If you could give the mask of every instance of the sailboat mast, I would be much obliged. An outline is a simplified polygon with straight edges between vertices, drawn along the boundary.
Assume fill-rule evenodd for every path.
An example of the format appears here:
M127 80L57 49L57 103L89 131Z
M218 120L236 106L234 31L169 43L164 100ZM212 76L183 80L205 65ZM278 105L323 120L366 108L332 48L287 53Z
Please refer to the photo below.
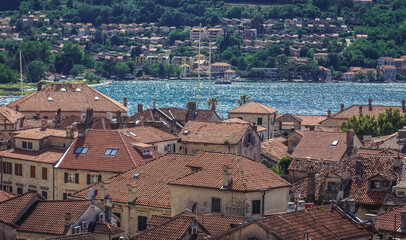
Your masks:
M200 74L201 68L200 70L200 65L201 55L200 57L201 51L201 24L200 22L199 29L199 44L198 57L199 55L198 59L199 63L198 61L198 70L199 68L198 75L198 81L197 85L198 83L197 96L197 102L196 106L198 111L199 107L199 99L200 83Z
M210 101L211 95L210 97L211 91L210 92L211 88L210 90L211 87L211 57L212 45L210 39L209 41L209 46L210 44L209 49L209 80L208 95L208 101ZM210 105L208 107L210 110Z
M22 53L20 49L19 53L20 61L20 73L21 89L21 97L23 97L23 85L22 70Z

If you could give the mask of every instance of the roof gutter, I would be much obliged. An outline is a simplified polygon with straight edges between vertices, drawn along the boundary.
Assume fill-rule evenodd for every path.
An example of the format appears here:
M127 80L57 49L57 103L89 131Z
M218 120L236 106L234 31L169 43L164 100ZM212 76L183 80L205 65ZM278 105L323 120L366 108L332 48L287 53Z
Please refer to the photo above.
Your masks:
M57 162L54 166L54 168L58 168L59 166L62 162L65 157L74 143L76 142L77 138L76 138L71 144L68 148L64 153L62 156Z

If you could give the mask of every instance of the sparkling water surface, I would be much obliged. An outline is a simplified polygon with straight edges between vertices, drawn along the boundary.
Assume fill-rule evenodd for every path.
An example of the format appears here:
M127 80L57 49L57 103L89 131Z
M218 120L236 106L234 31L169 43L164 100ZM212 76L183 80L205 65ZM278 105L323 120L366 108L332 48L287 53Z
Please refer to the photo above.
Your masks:
M339 111L341 102L347 107L354 104L367 104L369 98L373 99L373 105L401 105L401 101L406 98L406 83L324 83L280 82L252 81L234 82L228 85L215 84L211 80L211 97L215 97L220 99L217 109L218 114L222 117L227 117L227 111L237 107L236 101L244 94L251 97L250 100L259 102L278 110L278 113L288 113L318 115L326 115L328 108L333 112ZM197 79L192 84L190 80L162 80L158 81L117 81L106 84L92 86L97 90L121 102L123 101L123 97L127 97L128 101L128 115L133 115L138 103L143 104L144 109L152 107L154 97L158 107L174 107L185 108L187 101L192 100L197 101ZM207 80L201 80L199 90L200 97L199 104L199 109L207 109L207 103L209 84ZM6 104L19 98L17 97L8 97L0 99L0 103Z

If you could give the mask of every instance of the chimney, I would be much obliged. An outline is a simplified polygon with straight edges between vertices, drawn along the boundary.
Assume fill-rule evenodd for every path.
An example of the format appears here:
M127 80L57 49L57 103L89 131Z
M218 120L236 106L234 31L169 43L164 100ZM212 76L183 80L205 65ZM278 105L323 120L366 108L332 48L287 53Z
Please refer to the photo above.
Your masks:
M142 104L138 104L137 109L138 114L139 113L143 112L143 105Z
M312 168L311 168L309 172L308 173L308 192L307 201L310 202L314 202L315 200L315 192L316 186L315 173Z
M123 97L123 104L126 108L127 106L127 97Z
M400 226L403 231L402 231L403 233L406 228L406 211L402 210L404 211L401 211L401 224Z
M93 109L90 108L86 110L86 123L91 125L93 122Z
M330 117L331 116L331 112L330 108L327 112L327 117Z
M399 154L398 152L398 156L393 157L393 168L399 168L402 164L402 159L399 155Z
M43 118L42 120L41 118L41 131L45 131L47 127L47 119Z
M110 223L112 223L112 210L113 206L112 202L112 198L104 198L104 201L103 201L105 209L105 219Z
M402 112L405 113L406 111L406 104L405 100L402 100Z
M135 193L135 186L132 186L130 183L128 186L128 204L134 204L132 203L136 200Z
M361 175L362 177L363 171L362 166L362 162L358 160L356 162L355 168L355 172L356 176L360 177Z
M38 83L37 81L37 91L41 91L42 89L42 84L40 80Z
M73 138L73 135L72 130L73 130L71 126L68 126L66 129L66 138L71 139Z
M257 132L258 128L258 127L254 122L252 125L253 131Z
M196 102L192 101L189 101L186 106L187 111L186 115L186 119L190 120L191 119L192 121L196 112Z
M72 219L71 213L65 213L65 227L68 228L71 226L71 217Z
M352 148L353 148L353 144L354 136L355 134L353 130L348 130L346 133L346 139L347 147L347 151L351 152Z
M369 99L368 101L368 105L369 111L372 111L372 99Z
M340 111L341 112L345 111L344 110L344 104L341 104L340 107L341 108Z
M84 135L86 131L86 124L82 123L78 123L77 125L78 131L78 136L84 136Z
M372 214L368 213L364 215L364 221L369 221L371 222L374 229L377 230L378 230L379 225L378 224L378 215L374 214ZM402 219L403 221L403 217L402 215Z
M230 185L233 181L232 176L232 169L227 167L225 164L223 167L223 184L222 189L223 189L227 190Z
M154 97L153 102L153 109L157 108L156 107L156 99Z
M105 192L104 182L100 182L100 199L104 199L106 197Z
M362 116L363 114L362 110L363 112L362 107L362 106L359 106L359 116Z
M344 209L346 213L356 214L355 213L355 200L351 198L348 198L344 200Z

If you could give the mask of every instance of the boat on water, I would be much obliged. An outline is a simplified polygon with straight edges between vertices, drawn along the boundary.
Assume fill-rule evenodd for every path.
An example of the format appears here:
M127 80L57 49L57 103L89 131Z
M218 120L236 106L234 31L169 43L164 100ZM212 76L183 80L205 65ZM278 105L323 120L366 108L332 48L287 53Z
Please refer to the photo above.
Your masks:
M233 83L229 80L219 79L221 80L217 80L216 79L215 84L229 84Z

